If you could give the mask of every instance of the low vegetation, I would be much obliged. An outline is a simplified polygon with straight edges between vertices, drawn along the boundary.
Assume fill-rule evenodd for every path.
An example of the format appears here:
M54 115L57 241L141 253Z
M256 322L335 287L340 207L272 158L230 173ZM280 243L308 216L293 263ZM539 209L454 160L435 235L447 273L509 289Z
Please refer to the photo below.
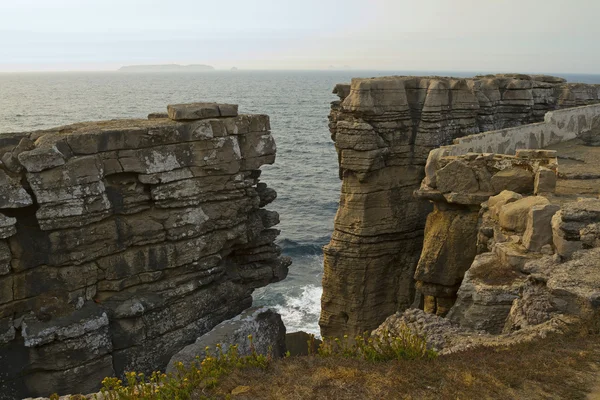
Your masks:
M533 343L526 343L504 348L478 348L455 354L438 357L435 352L428 350L424 339L411 334L408 329L397 336L386 335L382 338L358 337L354 339L326 339L317 350L313 340L308 343L312 354L308 356L272 359L253 350L250 356L240 356L235 345L225 351L219 346L203 360L189 367L179 365L175 374L154 373L150 377L130 372L124 382L116 378L105 378L100 397L107 400L216 399L484 399L584 399L600 383L600 337L597 333L550 337Z

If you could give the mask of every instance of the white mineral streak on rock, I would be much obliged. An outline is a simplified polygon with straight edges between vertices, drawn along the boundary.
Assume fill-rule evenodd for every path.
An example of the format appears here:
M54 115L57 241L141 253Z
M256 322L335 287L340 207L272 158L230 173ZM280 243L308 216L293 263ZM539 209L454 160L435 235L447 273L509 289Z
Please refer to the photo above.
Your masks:
M0 145L0 157L8 169L0 171L0 360L11 357L11 364L0 362L0 399L63 393L92 393L105 376L122 376L126 371L149 372L164 369L173 352L189 344L221 322L235 316L251 305L253 289L285 278L290 261L274 243L279 232L270 226L280 221L276 213L260 209L276 199L275 191L258 180L260 166L275 158L244 160L246 150L230 132L247 134L252 126L254 136L270 137L266 115L237 115L237 105L201 104L171 106L168 112L182 121L175 121L158 114L143 120L118 120L83 123L52 130L18 134ZM22 208L12 214L8 208Z

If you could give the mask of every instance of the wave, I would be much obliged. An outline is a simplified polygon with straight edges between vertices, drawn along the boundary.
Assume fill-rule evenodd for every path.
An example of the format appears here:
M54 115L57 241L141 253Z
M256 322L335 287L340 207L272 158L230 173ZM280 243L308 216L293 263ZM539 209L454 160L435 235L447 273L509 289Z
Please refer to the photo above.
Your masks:
M273 307L281 316L288 332L293 332L301 330L315 335L320 337L320 331L318 321L320 314L321 304L322 288L311 284L302 287L302 293L298 296L288 295L284 295L284 299L283 303Z

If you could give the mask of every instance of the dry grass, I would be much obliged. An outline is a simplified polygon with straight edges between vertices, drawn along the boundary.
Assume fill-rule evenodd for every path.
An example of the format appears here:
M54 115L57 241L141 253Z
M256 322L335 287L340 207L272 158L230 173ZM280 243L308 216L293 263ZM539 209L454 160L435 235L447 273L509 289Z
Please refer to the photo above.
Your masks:
M246 399L326 399L330 400L355 399L585 399L587 395L600 381L600 335L576 336L551 337L535 343L517 345L510 348L478 349L428 360L373 362L342 358L296 357L275 361L265 370L254 368L239 370L221 379L219 385L210 393L204 394L217 398ZM230 394L238 386L248 386L247 391L237 395Z

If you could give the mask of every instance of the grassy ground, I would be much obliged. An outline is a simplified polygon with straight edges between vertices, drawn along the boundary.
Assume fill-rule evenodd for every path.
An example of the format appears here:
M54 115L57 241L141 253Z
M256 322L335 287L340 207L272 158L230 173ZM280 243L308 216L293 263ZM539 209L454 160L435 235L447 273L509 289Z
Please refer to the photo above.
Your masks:
M509 348L477 349L453 355L441 356L433 360L423 360L372 362L340 358L296 357L275 361L265 370L254 368L238 370L220 379L218 386L203 394L210 397L240 399L326 399L331 400L346 399L595 399L600 393L600 335L550 337L535 343L517 345Z

